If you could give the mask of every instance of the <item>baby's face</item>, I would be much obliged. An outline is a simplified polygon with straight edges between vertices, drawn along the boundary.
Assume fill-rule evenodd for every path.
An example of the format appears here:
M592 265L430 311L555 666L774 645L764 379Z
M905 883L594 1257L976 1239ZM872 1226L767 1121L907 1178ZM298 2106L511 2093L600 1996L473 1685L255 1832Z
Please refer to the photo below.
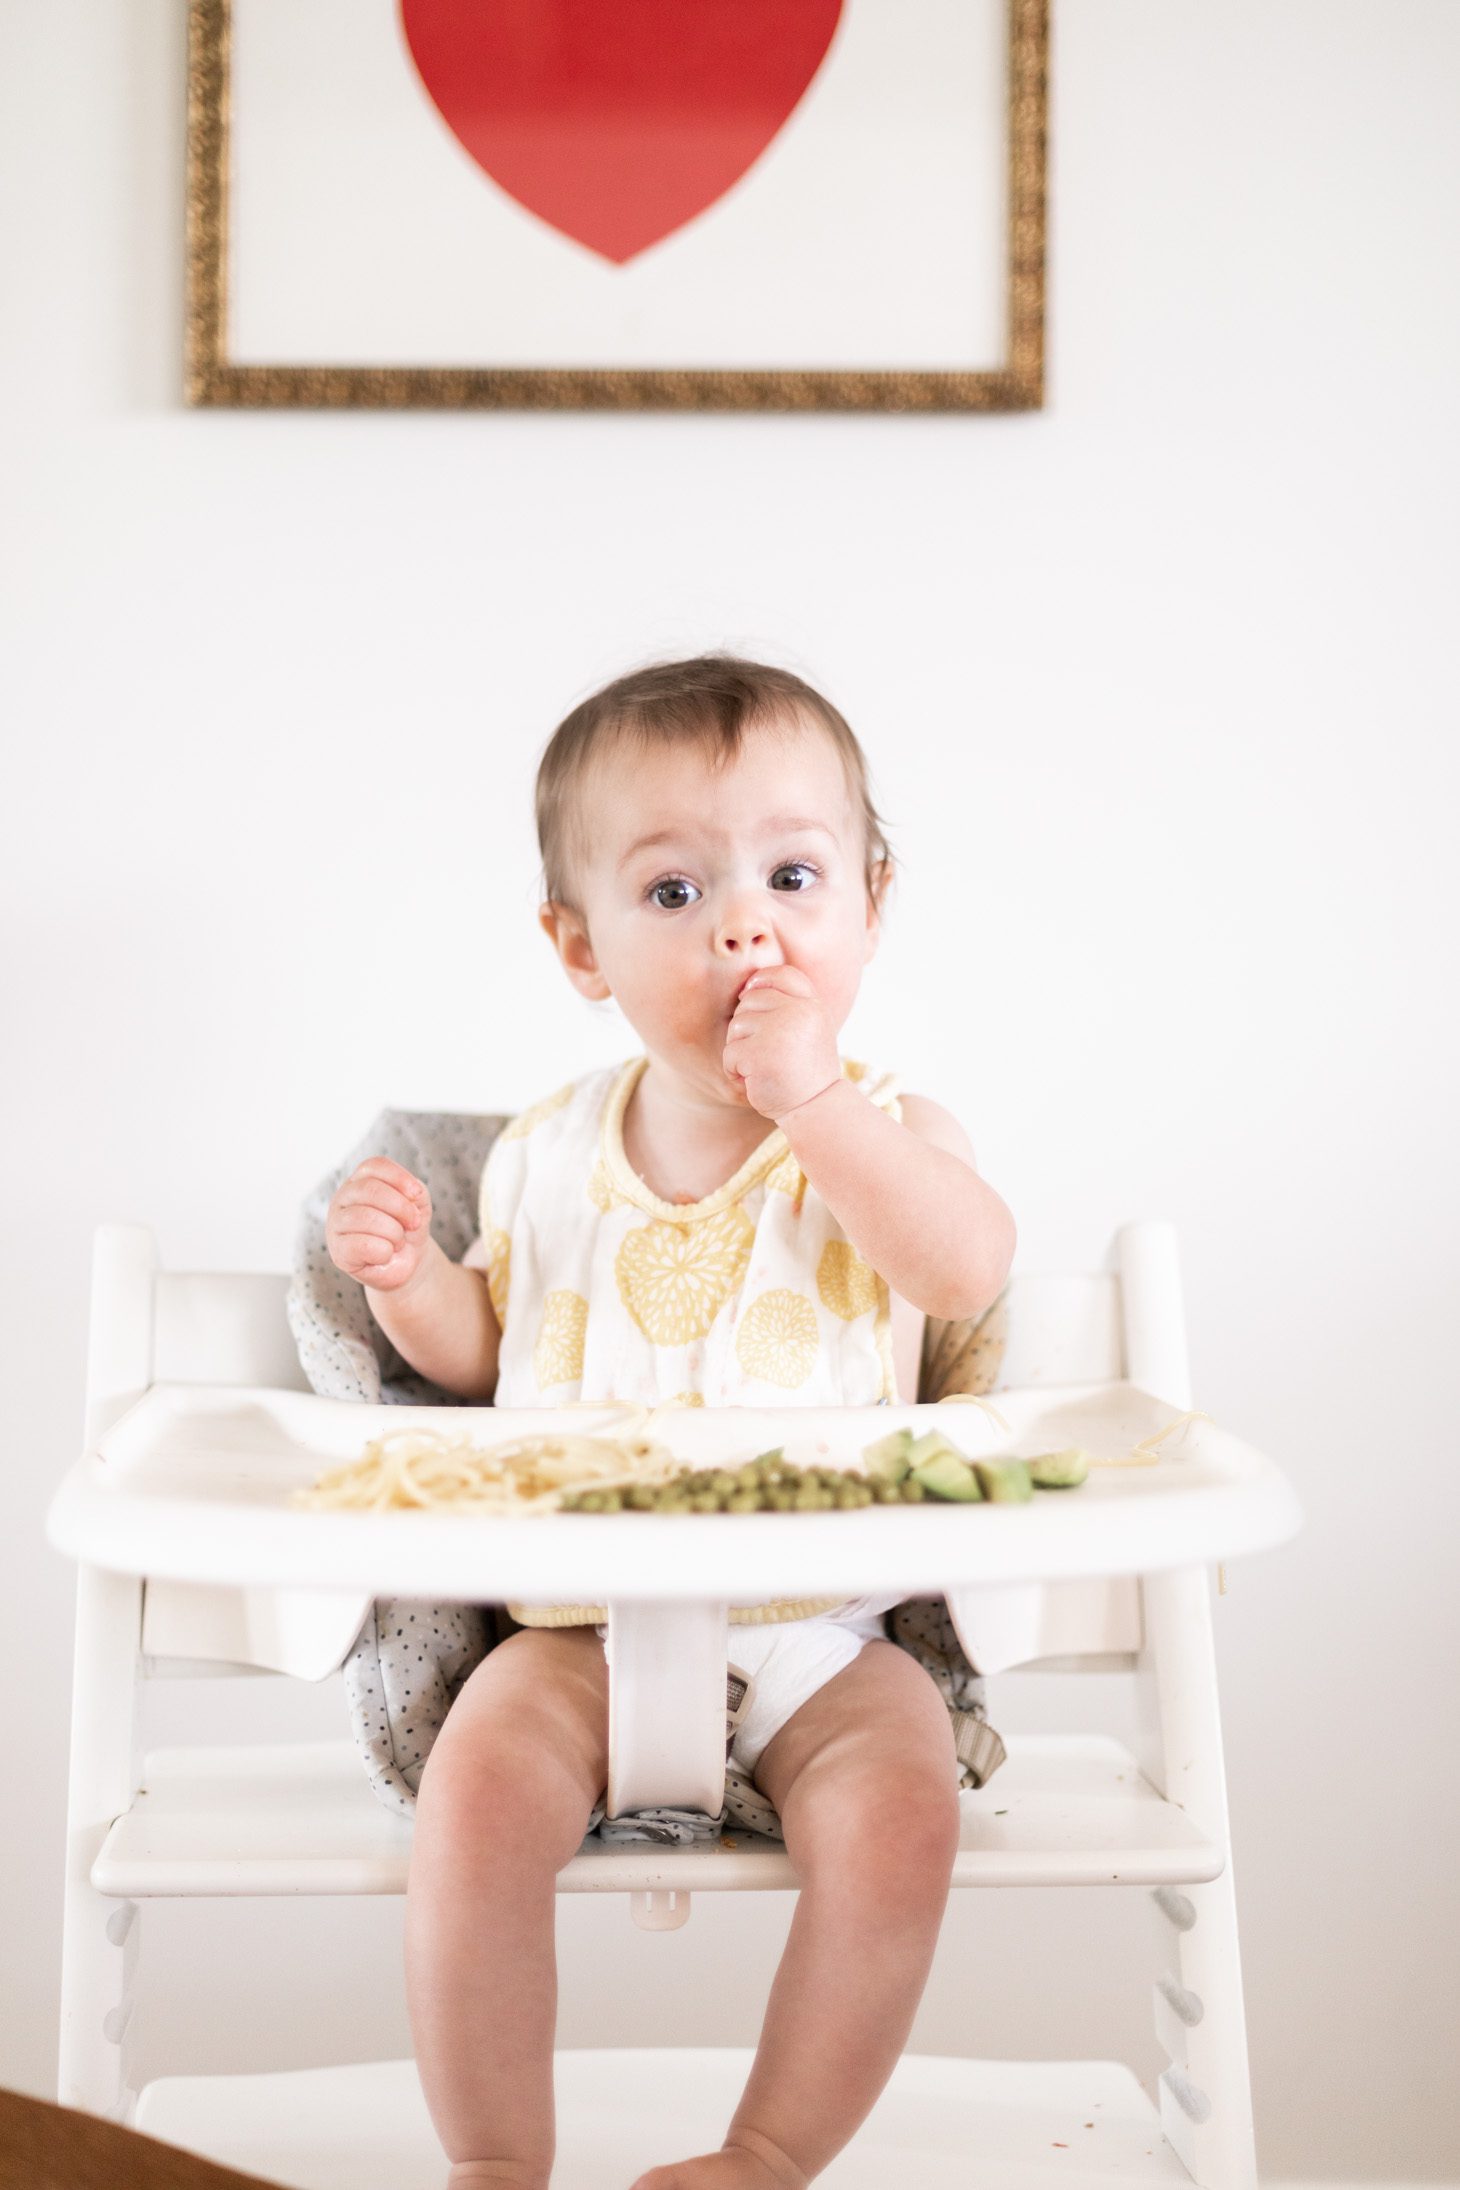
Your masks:
M861 816L854 812L838 752L824 733L793 719L748 730L736 761L721 769L695 751L643 750L630 740L616 740L601 757L583 791L592 847L582 885L588 937L558 944L571 977L585 995L614 997L649 1052L698 1094L748 1111L742 1085L723 1070L728 1026L747 976L758 969L787 963L808 976L835 1029L844 1023L878 939L878 920L865 886Z

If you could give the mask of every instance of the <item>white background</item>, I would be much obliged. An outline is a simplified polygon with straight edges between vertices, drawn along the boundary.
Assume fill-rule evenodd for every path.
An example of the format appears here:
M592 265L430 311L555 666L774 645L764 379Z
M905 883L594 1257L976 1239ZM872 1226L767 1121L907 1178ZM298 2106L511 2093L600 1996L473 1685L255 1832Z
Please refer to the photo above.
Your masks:
M444 121L411 61L395 0L235 0L233 44L232 360L318 364L991 369L1005 363L1005 59L1001 0L847 0L823 62L781 131L743 177L698 217L620 267L531 214L485 174Z
M3 1651L7 1748L0 2084L52 2089L73 1573L41 1538L50 1488L79 1445L90 1232L101 1217L150 1221L172 1266L283 1268L301 1196L384 1103L508 1110L637 1045L573 995L538 932L529 791L540 745L575 696L640 657L719 642L767 653L824 682L863 737L904 871L891 927L843 1039L957 1110L1020 1220L1023 1268L1094 1266L1122 1218L1168 1213L1182 1228L1197 1402L1287 1465L1309 1512L1295 1545L1232 1567L1217 1619L1260 2153L1265 2177L1460 2176L1457 1615L1454 796L1460 12L1443 0L1230 0L1222 7L1111 0L1056 11L1049 406L1041 415L912 419L188 414L179 404L184 72L181 0L62 0L3 13L3 699L10 759L4 854ZM142 2034L146 2074L406 2052L397 1902L165 1906L146 1911ZM919 2050L1124 2058L1154 2076L1143 1895L959 1895L911 2041ZM699 1899L683 1933L639 1933L618 1901L575 1897L561 1909L561 2044L753 2042L791 1903ZM149 1731L344 1729L336 1683L279 1700L259 1681L239 1700L176 1683ZM1063 1678L997 1683L994 1723L1033 1726L1075 1707ZM1098 1707L1119 1728L1124 1689L1095 1676Z

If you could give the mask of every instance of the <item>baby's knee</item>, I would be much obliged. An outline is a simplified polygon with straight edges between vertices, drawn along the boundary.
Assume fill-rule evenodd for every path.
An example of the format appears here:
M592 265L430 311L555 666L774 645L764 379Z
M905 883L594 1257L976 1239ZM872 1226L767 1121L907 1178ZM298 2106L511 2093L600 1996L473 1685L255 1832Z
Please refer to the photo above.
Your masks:
M417 1796L416 1843L439 1846L457 1863L475 1859L492 1869L508 1864L559 1870L582 1843L598 1793L556 1758L516 1736L483 1752L477 1744L459 1743L451 1750L435 1749L428 1759Z
M929 1763L880 1758L869 1748L835 1775L805 1775L781 1819L797 1866L888 1897L902 1888L913 1896L946 1888L960 1844L961 1815L956 1774Z
M960 1846L962 1815L957 1775L937 1768L922 1768L899 1775L882 1799L873 1805L874 1839L879 1852L890 1865L910 1866L928 1878L949 1877Z
M498 1859L511 1844L561 1864L578 1848L607 1777L607 1713L583 1672L578 1652L521 1652L509 1667L505 1645L495 1681L483 1681L489 1659L455 1703L426 1761L418 1795L417 1826L464 1849L478 1848Z

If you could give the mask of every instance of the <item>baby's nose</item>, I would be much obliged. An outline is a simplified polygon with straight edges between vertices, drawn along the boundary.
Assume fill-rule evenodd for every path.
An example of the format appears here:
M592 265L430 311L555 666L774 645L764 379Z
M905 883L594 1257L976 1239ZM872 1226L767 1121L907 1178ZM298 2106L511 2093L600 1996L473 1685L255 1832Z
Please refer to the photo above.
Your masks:
M731 915L722 922L717 939L719 949L727 955L738 955L745 951L767 944L771 940L769 925L763 920L748 915L738 918Z

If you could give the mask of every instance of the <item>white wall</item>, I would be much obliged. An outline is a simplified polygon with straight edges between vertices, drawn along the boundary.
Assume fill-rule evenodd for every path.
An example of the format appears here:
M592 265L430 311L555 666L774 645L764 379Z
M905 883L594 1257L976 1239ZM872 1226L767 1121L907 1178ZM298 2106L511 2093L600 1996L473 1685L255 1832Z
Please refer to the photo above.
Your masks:
M4 705L15 753L4 852L4 1620L8 1772L0 2083L52 2089L72 1573L40 1536L51 1485L78 1448L90 1230L104 1216L149 1220L172 1265L283 1267L299 1197L383 1102L504 1110L636 1045L623 1023L584 1012L535 929L530 777L551 724L589 685L646 654L722 642L783 658L825 684L861 731L906 869L900 906L844 1039L957 1109L1019 1219L1024 1267L1095 1264L1119 1219L1165 1212L1182 1227L1198 1402L1286 1463L1309 1513L1295 1546L1233 1567L1217 1612L1260 2151L1268 2175L1431 2178L1457 2172L1456 1612L1455 1315L1454 655L1460 11L1445 0L1067 0L1055 22L1049 404L1033 417L787 419L187 414L179 403L183 77L181 0L11 0L0 67ZM397 1903L149 1910L147 2072L405 2051ZM1123 2055L1152 2075L1140 1897L960 1896L912 2040L926 2050ZM639 1934L617 1903L563 1909L561 2042L752 2040L790 1904L729 1909L704 1896L684 1934ZM248 1965L221 2018L198 2012L199 1943ZM1033 1725L1068 1701L1054 1680L996 1696L995 1722ZM336 1684L287 1698L286 1725L343 1728ZM158 1731L224 1704L212 1685L167 1698ZM263 1730L259 1682L229 1722Z

